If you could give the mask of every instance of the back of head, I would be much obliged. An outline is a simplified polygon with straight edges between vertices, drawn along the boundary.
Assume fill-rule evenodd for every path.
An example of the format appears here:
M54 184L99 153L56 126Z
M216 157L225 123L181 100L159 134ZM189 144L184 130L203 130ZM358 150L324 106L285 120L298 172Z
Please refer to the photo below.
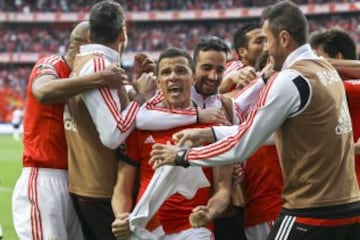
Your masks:
M241 47L247 48L248 44L248 39L246 35L250 32L255 29L259 29L261 28L259 24L246 24L243 26L235 32L233 39L233 46L236 52L237 52L237 48L238 49Z
M322 48L322 49L329 57L333 58L341 58L351 60L357 60L357 54L356 43L348 33L338 28L331 28L333 29L321 30L314 32L310 35L309 42L314 49ZM341 56L339 57L339 53Z
M208 36L202 37L196 45L194 50L193 59L196 64L199 54L200 51L212 51L210 50L216 51L220 51L225 53L226 55L230 53L230 50L228 46L225 42L225 41L215 36L210 35Z
M79 52L80 45L88 43L87 36L89 29L89 22L87 21L82 21L75 26L70 35L70 42L68 51L65 57L66 57L67 62L70 66L71 67L73 60L78 52Z
M168 48L162 52L161 53L157 62L156 69L156 75L158 75L159 69L159 64L161 61L161 60L169 58L183 57L187 59L189 67L193 70L193 60L188 52L184 50L177 48L173 47L169 47L171 48Z
M289 1L283 1L270 6L265 9L262 15L262 22L269 21L270 28L273 35L276 36L282 31L287 31L292 38L298 47L299 46L305 44L307 40L309 29L307 20L305 16L297 6L293 3Z
M90 13L90 39L92 43L106 44L110 44L115 42L118 36L121 29L125 24L125 18L124 11L122 7L119 3L109 0L105 0L98 3L93 6Z

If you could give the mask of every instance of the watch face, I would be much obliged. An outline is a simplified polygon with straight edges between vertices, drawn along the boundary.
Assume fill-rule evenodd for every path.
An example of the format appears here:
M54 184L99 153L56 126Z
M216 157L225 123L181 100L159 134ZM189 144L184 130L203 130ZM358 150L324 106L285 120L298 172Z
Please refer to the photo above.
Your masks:
M183 155L183 151L179 151L178 153L177 151L177 156L180 157L184 156Z

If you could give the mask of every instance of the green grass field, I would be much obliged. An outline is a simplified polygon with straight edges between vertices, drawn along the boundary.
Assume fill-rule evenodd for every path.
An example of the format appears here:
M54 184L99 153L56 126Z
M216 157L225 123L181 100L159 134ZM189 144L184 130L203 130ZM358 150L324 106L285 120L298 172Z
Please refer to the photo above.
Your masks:
M13 240L17 239L14 229L12 220L11 209L11 199L12 191L15 185L16 181L20 174L22 166L21 160L22 150L22 142L13 140L12 136L8 135L0 135L0 223L2 227L3 233L3 240Z

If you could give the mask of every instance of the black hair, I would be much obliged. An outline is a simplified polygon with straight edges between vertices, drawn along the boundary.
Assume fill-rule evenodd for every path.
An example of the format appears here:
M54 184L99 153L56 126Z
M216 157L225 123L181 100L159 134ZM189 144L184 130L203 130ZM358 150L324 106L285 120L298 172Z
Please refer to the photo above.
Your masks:
M209 50L221 51L225 53L226 55L230 53L230 49L228 45L225 42L225 41L216 36L211 35L207 35L209 36L202 37L196 45L194 51L193 55L193 59L195 63L196 64L199 54L200 51L211 51Z
M124 11L122 7L119 3L109 0L105 0L98 3L93 6L90 13L90 39L92 43L108 44L113 43L117 38L121 29L125 24L125 18Z
M337 53L341 53L345 59L352 60L357 60L357 54L356 43L348 33L338 28L331 28L333 29L321 30L314 32L310 35L309 42L313 48L322 47L324 52L328 54L332 58L336 58Z
M193 72L194 68L193 60L190 54L186 51L178 48L173 47L169 47L171 48L168 48L162 52L161 53L157 62L156 69L156 75L158 75L159 68L159 64L162 59L166 58L185 57L188 61L188 65L192 70Z
M305 16L300 9L294 3L287 1L283 1L270 6L265 9L262 15L262 22L269 21L270 28L273 35L276 36L282 31L287 31L294 41L299 46L305 44L307 41L308 33L309 29L308 22Z
M259 29L261 28L259 24L249 23L251 24L246 24L237 30L234 35L233 40L233 47L236 52L237 52L240 47L248 48L248 42L247 33L255 29Z

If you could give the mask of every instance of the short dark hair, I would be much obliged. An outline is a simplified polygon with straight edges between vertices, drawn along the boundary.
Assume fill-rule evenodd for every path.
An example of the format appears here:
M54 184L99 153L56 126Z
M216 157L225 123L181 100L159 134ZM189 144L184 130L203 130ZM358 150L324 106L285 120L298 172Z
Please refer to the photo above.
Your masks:
M193 57L194 63L196 64L198 57L200 51L211 51L209 50L221 51L225 53L226 55L230 53L230 49L228 45L225 42L225 41L216 36L212 35L210 35L202 37L196 45L194 50Z
M114 42L118 36L121 29L125 24L125 20L124 11L122 7L119 3L109 0L104 0L94 5L91 10L90 15L90 38L91 42L96 43L105 44L109 44Z
M158 75L159 68L159 64L161 60L166 58L185 57L188 61L188 65L191 69L193 72L194 68L193 65L193 60L190 54L186 51L178 48L173 47L169 47L171 48L168 48L162 52L161 53L157 62L156 69L156 75Z
M255 29L259 29L261 28L259 24L249 23L251 24L246 24L237 30L234 35L233 40L233 47L237 54L238 49L241 47L247 48L248 46L248 37L245 35L249 32Z
M282 31L287 31L293 39L295 43L299 46L305 44L307 41L309 28L307 19L300 9L294 3L287 1L283 1L270 6L265 9L262 15L262 22L269 21L270 28L273 35L276 36Z
M310 35L309 42L313 48L322 47L325 53L327 53L331 58L335 58L338 53L341 53L345 59L352 60L357 60L357 54L356 43L348 33L338 28L331 28L333 29L321 30L314 32Z

